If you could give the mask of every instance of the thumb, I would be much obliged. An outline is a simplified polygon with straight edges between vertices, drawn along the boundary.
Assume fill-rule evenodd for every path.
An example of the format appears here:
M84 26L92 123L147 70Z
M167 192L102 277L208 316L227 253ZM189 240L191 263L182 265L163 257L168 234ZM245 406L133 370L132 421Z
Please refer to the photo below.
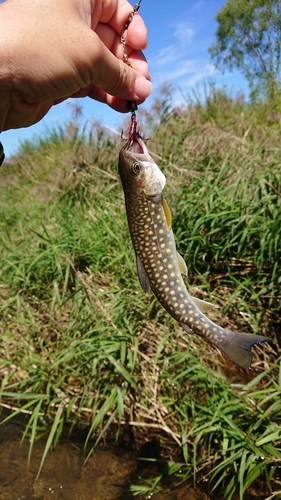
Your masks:
M84 38L83 53L79 50L79 59L77 62L77 69L85 82L81 87L93 86L97 87L106 93L118 98L126 100L143 101L149 96L152 90L152 86L149 80L148 66L144 57L141 51L133 51L130 55L130 60L134 66L134 69L117 57L107 48L93 30L89 30L89 42L86 49Z

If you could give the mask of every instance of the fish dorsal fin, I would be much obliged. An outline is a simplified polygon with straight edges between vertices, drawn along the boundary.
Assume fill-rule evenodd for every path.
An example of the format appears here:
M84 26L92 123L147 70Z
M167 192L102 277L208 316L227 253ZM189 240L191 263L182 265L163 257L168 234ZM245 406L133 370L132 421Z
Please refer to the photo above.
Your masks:
M136 260L138 276L139 280L142 289L146 294L150 289L150 283L149 279L145 270L142 262L138 255L136 255Z
M172 223L171 213L170 209L167 203L163 197L161 201L163 207L167 224L169 229L171 228L171 221Z
M188 275L188 271L187 266L184 260L180 254L178 253L177 252L178 264L182 275L186 276Z
M208 312L215 308L219 308L219 306L215 304L208 302L192 296L191 298L193 302L198 308L202 313Z

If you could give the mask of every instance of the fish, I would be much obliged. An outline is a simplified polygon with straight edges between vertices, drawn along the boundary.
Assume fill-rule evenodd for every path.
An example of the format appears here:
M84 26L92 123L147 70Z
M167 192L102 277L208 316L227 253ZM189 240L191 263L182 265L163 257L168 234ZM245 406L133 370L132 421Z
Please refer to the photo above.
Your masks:
M133 127L126 143L120 151L119 156L118 168L124 193L126 211L129 229L136 257L136 263L139 280L142 290L146 293L151 289L158 300L166 310L181 326L187 333L196 334L217 347L232 361L243 368L250 368L252 360L252 345L271 341L263 336L247 333L238 333L221 327L209 319L205 314L217 305L199 299L190 295L182 277L187 275L187 267L184 260L177 251L171 221L171 213L168 205L163 196L163 192L166 182L166 178L148 151L146 142Z

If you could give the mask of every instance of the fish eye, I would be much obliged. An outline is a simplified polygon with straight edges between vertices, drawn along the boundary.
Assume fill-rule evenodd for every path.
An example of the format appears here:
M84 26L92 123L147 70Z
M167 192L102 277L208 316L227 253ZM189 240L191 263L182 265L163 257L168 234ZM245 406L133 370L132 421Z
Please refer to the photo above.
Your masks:
M141 169L141 167L139 163L138 162L134 162L136 163L133 163L132 168L133 173L137 175L140 173Z

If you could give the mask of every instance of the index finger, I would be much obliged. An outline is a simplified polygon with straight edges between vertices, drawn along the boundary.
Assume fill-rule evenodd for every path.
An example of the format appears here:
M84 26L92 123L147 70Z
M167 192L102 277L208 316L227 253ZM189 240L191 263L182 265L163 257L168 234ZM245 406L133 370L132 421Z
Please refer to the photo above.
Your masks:
M129 21L130 15L134 12L134 8L125 0L117 0L113 13L111 9L104 10L100 17L99 22L102 23L107 24L113 28L121 36L124 31L125 24ZM148 42L147 33L147 29L143 20L139 14L135 13L133 17L132 21L126 34L127 38L127 42L132 48L141 50L146 48Z
M128 29L127 34L127 44L131 47L135 49L142 50L146 48L148 44L148 36L147 29L141 16L137 12L134 16L132 21Z

